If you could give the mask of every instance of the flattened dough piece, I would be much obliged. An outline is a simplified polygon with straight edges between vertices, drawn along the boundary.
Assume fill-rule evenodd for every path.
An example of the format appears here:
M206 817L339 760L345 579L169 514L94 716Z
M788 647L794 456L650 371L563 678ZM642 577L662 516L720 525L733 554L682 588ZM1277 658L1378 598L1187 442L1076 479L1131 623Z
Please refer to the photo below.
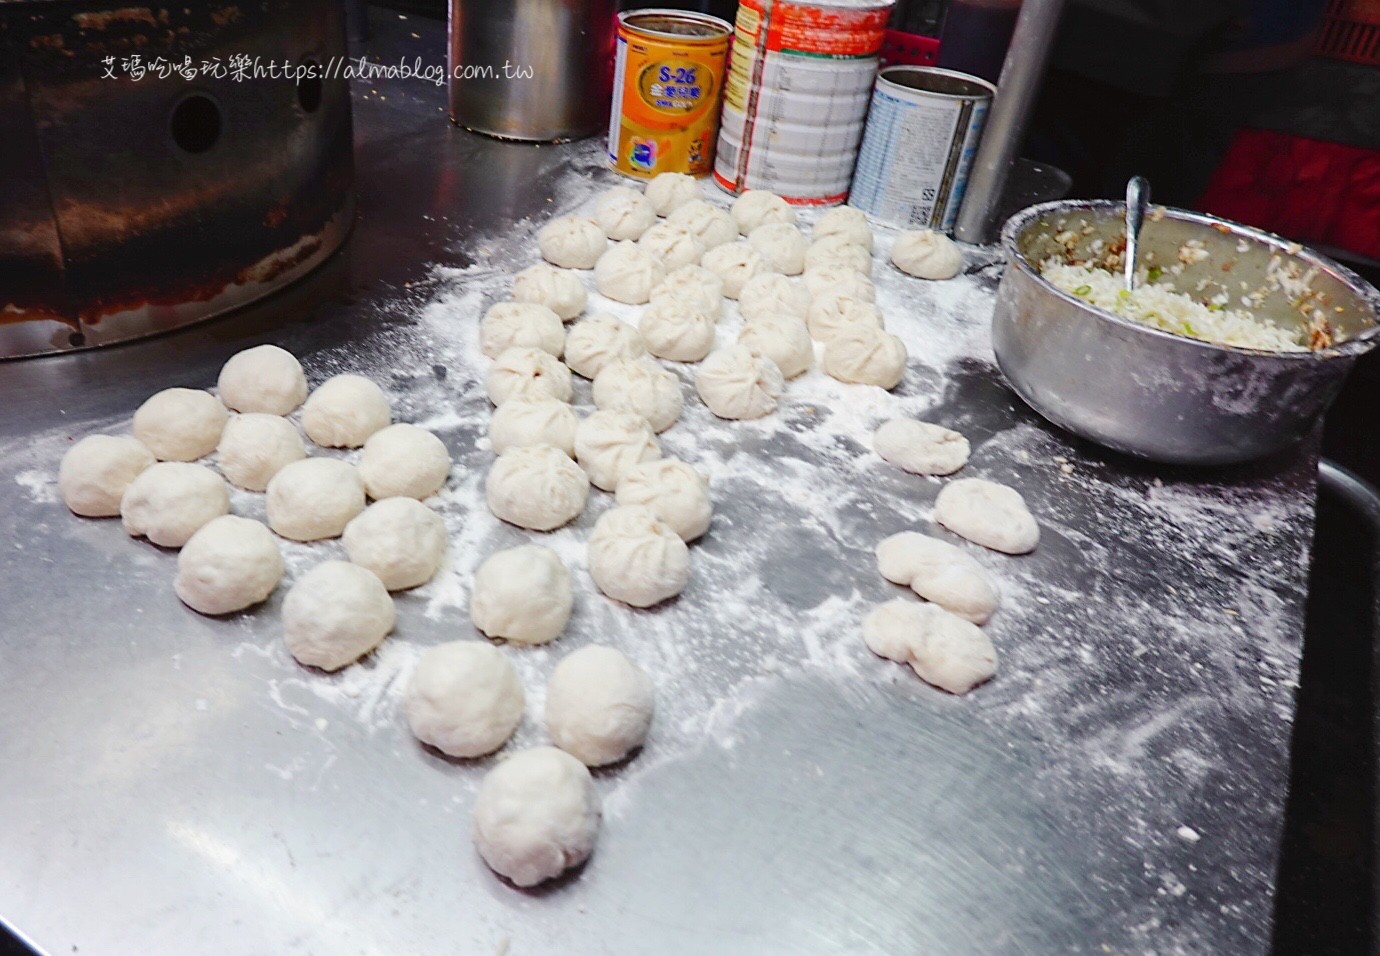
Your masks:
M923 604L904 598L896 598L877 607L863 621L863 635L867 646L878 655L910 666L927 683L954 694L963 694L994 676L997 668L996 652L987 636L975 625L933 604Z
M909 419L893 419L880 426L873 434L873 449L886 461L906 471L918 474L941 476L951 474L961 469L969 461L971 443L959 432L935 424Z
M945 485L937 497L934 512L934 519L947 529L975 543L996 551L1016 555L1032 552L1039 541L1039 528L1019 492L1007 486L984 479L967 478L953 481Z
M916 532L901 532L885 539L876 548L879 571L888 581L911 588L918 595L976 624L985 623L1000 604L999 590L981 565L961 549L947 542Z

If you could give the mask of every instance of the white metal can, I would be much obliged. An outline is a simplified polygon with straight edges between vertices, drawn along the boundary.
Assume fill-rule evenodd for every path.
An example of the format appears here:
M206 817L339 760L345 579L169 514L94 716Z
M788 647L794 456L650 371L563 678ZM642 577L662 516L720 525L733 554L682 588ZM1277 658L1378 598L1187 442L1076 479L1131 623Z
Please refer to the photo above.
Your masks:
M714 179L723 188L736 194L748 189L768 189L797 204L836 205L846 197L892 0L740 0L728 71Z
M931 228L948 233L952 231L996 87L981 78L938 68L895 66L879 71L847 202L880 221L902 226Z

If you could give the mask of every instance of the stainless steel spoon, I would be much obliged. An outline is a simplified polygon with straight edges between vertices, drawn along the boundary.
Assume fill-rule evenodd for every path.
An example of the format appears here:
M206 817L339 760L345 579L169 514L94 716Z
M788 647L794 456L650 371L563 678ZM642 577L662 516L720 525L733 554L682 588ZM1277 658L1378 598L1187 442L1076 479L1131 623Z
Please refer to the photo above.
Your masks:
M1128 182L1126 192L1125 226L1126 242L1124 261L1124 283L1127 291L1134 290L1139 238L1150 197L1150 185L1144 177L1134 176Z

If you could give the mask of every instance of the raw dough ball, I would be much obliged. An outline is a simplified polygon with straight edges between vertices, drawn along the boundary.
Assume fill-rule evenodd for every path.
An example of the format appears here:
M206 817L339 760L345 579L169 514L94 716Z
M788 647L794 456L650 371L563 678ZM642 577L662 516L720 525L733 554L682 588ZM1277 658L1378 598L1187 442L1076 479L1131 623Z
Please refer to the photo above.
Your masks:
M588 766L597 767L620 761L645 742L654 712L654 687L646 673L618 650L592 644L569 654L554 669L548 683L545 705L546 723L553 743Z
M710 524L713 510L706 477L684 462L673 459L660 459L633 466L624 473L617 486L616 499L620 506L644 506L650 508L659 519L668 525L686 542L704 535Z
M879 328L863 323L856 323L837 334L825 344L822 362L825 372L839 381L878 386L885 389L894 388L900 381L905 371L907 352L901 340Z
M922 279L943 280L952 278L961 270L963 263L962 254L955 242L943 234L927 229L901 233L892 247L891 260L895 266L905 273Z
M284 567L280 550L269 530L260 522L231 515L223 515L209 522L193 534L179 554L174 589L178 597L191 608L203 614L218 615L238 611L265 600L281 580Z
M302 418L303 429L312 441L324 447L358 448L372 435L387 426L391 420L391 409L384 393L375 383L359 375L343 374L332 377L312 392L303 407Z
M747 242L736 242L715 247L705 254L701 263L703 267L714 273L722 280L724 297L737 299L745 283L754 277L770 271L768 263Z
M683 591L690 577L689 551L683 540L647 506L618 506L603 514L596 523L588 542L588 562L590 575L602 593L611 598L636 607L648 607L675 596Z
M744 320L751 321L762 317L791 316L806 319L811 300L810 292L803 284L784 275L773 273L762 273L745 283L739 294L738 301L739 310Z
M765 223L754 230L748 235L748 242L763 258L771 268L786 275L798 275L803 271L805 255L810 244L803 234L792 224L784 222Z
M303 665L336 671L354 662L376 648L393 628L395 621L395 604L382 583L370 570L349 562L333 560L321 563L299 578L284 598L282 611L285 643L292 656Z
M603 193L596 206L595 220L609 238L615 240L637 240L656 222L657 214L655 207L641 192L627 186L615 186Z
M698 308L696 304L681 298L662 296L654 298L641 315L638 328L646 347L652 354L665 359L683 362L697 362L704 358L713 346L716 329L716 320Z
M647 230L638 241L639 246L662 262L664 269L669 270L698 263L705 252L705 247L697 235L682 225L668 222L659 222Z
M514 277L513 300L520 303L531 303L545 306L565 321L575 318L584 310L587 300L587 292L579 276L571 270L559 269L545 263L539 263L521 271Z
M476 848L488 866L520 887L534 886L584 862L592 852L600 824L600 803L587 767L577 759L554 747L539 747L517 753L498 764L485 776L476 799L474 834Z
M1005 485L979 478L967 478L950 481L941 490L935 502L934 519L945 528L979 545L1008 554L1024 554L1034 550L1039 541L1039 528L1019 492Z
M667 221L687 227L698 236L707 250L738 239L738 228L732 217L724 210L702 199L694 199L678 207L668 215Z
M357 469L346 462L332 458L309 458L286 465L268 483L266 508L269 527L285 538L306 542L339 536L350 521L363 510L365 503L364 483Z
M682 403L679 378L647 359L622 359L607 364L594 379L592 394L596 406L601 409L633 412L647 420L655 432L659 433L670 427L679 418Z
M155 463L141 472L129 483L121 499L120 512L124 529L132 536L145 536L153 543L164 547L179 548L198 530L213 519L229 512L228 490L225 481L212 470L202 465L178 462Z
M286 415L301 405L307 396L308 388L304 372L300 363L290 352L273 345L262 345L238 352L228 360L219 374L218 389L220 399L228 408L241 412L258 412L276 415Z
M261 413L243 413L233 417L227 422L218 447L218 461L221 472L234 486L252 491L263 491L271 479L283 466L307 457L304 443L293 424L283 417Z
M915 532L901 532L885 539L876 548L879 571L889 581L910 588L918 595L975 624L985 623L998 606L1000 599L998 590L985 570L969 555L952 544Z
M424 584L432 578L440 567L446 550L447 538L444 523L435 511L411 497L392 497L375 502L347 524L342 535L342 545L350 561L373 572L389 591L404 590Z
M504 745L520 724L525 704L524 690L514 669L498 648L480 640L461 640L429 647L419 656L405 691L404 709L413 734L421 741L457 758L473 758L492 753Z
M538 231L538 248L544 259L558 267L569 269L592 269L599 256L606 250L608 241L602 229L591 220L573 216L564 216L553 219Z
M652 429L645 419L636 413L611 410L601 410L595 412L579 424L575 438L576 457L594 485L605 491L615 490L621 477L634 465L660 458L661 452Z
M803 276L804 282L812 297L817 299L835 296L841 296L860 301L874 302L876 297L875 286L870 278L852 269L836 265L828 265L811 268L807 264L807 269Z
M969 459L970 445L967 439L958 432L934 424L907 419L894 419L880 426L873 434L873 449L886 461L912 473L941 476L951 474L962 468Z
M771 359L742 345L736 345L714 352L704 361L696 377L696 388L708 408L718 417L728 419L751 419L765 416L774 410L784 389L783 373Z
M653 177L645 186L644 194L659 216L667 216L676 209L699 197L699 185L694 177L681 173L662 173Z
M643 304L649 300L652 288L664 277L665 271L660 260L633 242L620 242L615 244L599 259L594 271L596 288L603 295L612 300L629 304Z
M577 416L569 404L551 399L532 401L509 401L498 407L490 420L489 435L493 451L500 455L512 448L543 444L554 446L573 457L575 432L578 424Z
M731 216L741 234L747 236L761 226L770 223L794 224L797 218L795 210L781 197L766 190L747 190L735 199L731 207Z
M398 496L425 499L441 489L450 473L451 461L445 445L436 435L416 425L401 423L384 429L371 436L364 446L359 465L359 471L369 496L375 500Z
M572 327L566 341L565 361L569 368L585 378L593 379L604 366L613 360L623 358L634 359L647 355L647 350L640 334L636 328L607 313L600 313L581 320Z
M863 622L864 641L875 654L908 665L926 682L954 694L963 694L992 677L997 667L996 653L990 641L979 627L933 604L923 604L903 598L896 598L881 605L869 614Z
M826 211L816 223L812 231L813 238L817 240L832 236L842 236L847 242L861 247L871 252L873 248L873 238L866 216L861 210L847 206L839 206Z
M807 322L810 335L816 340L827 343L845 331L864 325L876 329L884 329L884 322L880 311L873 303L840 296L825 296L813 301L808 312Z
M510 347L538 348L558 358L564 352L566 336L561 318L549 308L534 302L501 302L491 306L480 322L480 349L488 358L496 358Z
M852 243L845 237L840 234L817 239L813 242L806 254L805 262L807 270L833 266L854 271L865 276L870 276L872 264L871 254L867 249Z
M718 321L722 313L723 282L716 274L698 265L686 265L671 271L652 288L651 295L653 299L668 296L683 300L694 305L701 311Z
M747 322L740 332L737 343L765 356L775 363L784 378L789 379L800 375L813 365L814 357L813 344L805 322L791 315L778 314L765 316Z
M589 481L584 471L561 450L550 445L536 445L511 449L498 457L487 478L486 494L489 507L495 516L514 525L540 531L552 530L571 521L583 511L588 495Z
M131 437L123 436L91 435L76 443L63 455L58 474L58 487L64 502L75 514L88 517L108 517L120 514L121 498L132 481L155 462L154 456L142 443Z
M218 444L228 416L225 406L208 392L184 388L169 388L153 395L142 404L133 417L132 430L134 435L158 460L190 462L210 454Z
M493 404L500 405L509 400L530 400L553 399L569 403L573 393L569 368L545 351L533 348L511 348L502 353L488 372L486 383L488 396Z
M490 637L526 644L544 644L560 636L572 613L573 595L569 574L559 556L547 547L529 544L497 552L484 561L475 574L470 607L471 618L476 628Z

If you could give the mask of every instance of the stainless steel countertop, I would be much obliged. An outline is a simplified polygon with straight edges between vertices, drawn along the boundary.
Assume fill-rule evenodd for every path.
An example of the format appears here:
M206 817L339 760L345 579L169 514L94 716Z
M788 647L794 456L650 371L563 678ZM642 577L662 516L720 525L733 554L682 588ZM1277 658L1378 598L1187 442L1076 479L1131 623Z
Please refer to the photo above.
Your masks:
M425 305L449 287L434 262L481 286L530 235L529 223L588 195L600 173L596 144L538 148L500 144L446 126L443 90L405 81L355 91L361 219L349 248L323 272L252 312L140 344L0 365L0 675L0 917L49 953L497 953L782 953L1266 953L1282 822L1317 464L1315 446L1251 468L1201 473L1153 469L1075 441L1043 424L1003 386L981 338L998 271L989 253L975 253L953 296L891 274L879 280L908 304L893 324L916 358L896 402L965 431L975 444L971 473L1010 481L1024 491L1045 531L1039 551L1024 560L982 555L1006 585L1009 602L988 627L1004 659L996 681L961 700L942 695L862 647L854 611L897 593L877 575L869 550L883 534L924 520L939 484L882 466L846 408L788 399L776 422L729 432L692 410L666 444L722 464L714 529L695 550L695 579L682 599L652 615L611 608L577 569L581 607L566 638L522 659L529 692L562 653L597 638L654 661L661 688L658 719L644 754L598 775L607 821L590 865L549 887L520 893L492 878L469 845L469 808L483 767L445 761L415 745L396 710L398 661L425 644L474 635L459 600L439 587L399 597L399 632L374 659L335 679L297 669L278 645L277 594L263 610L217 621L181 607L169 587L176 556L126 538L116 522L76 520L54 498L51 475L70 436L119 427L150 391L176 384L210 386L226 356L255 342L276 341L302 355L315 380L340 367L374 373L448 441L463 490L476 488L491 457L478 439L487 411L464 351L427 352ZM464 495L448 500L453 548L466 563L521 534L462 508ZM441 57L437 25L377 16L376 55ZM805 473L819 498L797 502L782 492ZM967 329L977 345L957 349L937 329ZM532 711L520 740L542 740Z

